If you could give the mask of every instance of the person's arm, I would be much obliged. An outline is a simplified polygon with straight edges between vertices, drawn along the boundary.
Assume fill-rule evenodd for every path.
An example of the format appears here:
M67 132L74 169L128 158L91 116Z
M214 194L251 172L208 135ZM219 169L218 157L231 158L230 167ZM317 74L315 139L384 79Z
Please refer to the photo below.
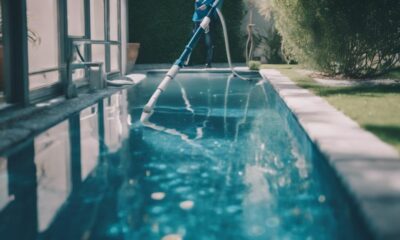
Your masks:
M213 4L215 0L205 0L201 3L203 4L197 9L201 10L205 10L208 8L206 7L211 7Z
M211 7L213 4L215 0L204 0L203 3L203 5L206 5L207 7Z

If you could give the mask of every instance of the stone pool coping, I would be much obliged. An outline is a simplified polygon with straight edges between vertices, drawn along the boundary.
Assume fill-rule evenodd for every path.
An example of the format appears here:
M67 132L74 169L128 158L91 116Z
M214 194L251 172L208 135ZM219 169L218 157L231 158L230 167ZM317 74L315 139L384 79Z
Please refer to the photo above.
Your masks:
M265 69L259 71L263 78L268 80L287 106L293 113L304 130L326 158L343 185L358 207L361 214L376 239L400 239L400 158L398 153L394 148L383 142L374 135L364 130L355 122L336 109L323 99L300 87L287 77L281 74L278 70L270 69Z

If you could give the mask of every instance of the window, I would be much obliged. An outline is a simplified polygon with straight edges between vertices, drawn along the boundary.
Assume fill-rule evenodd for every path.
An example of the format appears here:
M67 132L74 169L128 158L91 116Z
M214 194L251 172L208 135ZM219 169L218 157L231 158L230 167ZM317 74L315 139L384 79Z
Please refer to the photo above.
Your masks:
M75 53L75 57L72 62L74 63L78 63L82 62L82 61L79 56L80 53L84 58L85 58L85 50L87 46L86 44L75 45L77 49L73 50L76 51ZM81 69L74 69L72 73L72 80L75 81L81 80L85 78L85 69L79 68ZM80 52L78 54L77 50L78 51ZM87 61L86 60L86 59L83 60Z
M81 38L85 37L85 11L84 0L67 0L67 8L68 30L68 35L72 37L81 37ZM85 69L74 69L72 75L72 80L74 81L81 80L85 78ZM79 51L82 56L85 56L85 51L86 45L82 44L78 46ZM82 61L76 55L76 59L73 60L74 63L78 63Z
M118 29L120 24L120 13L119 15L120 1L118 0L110 0L110 4L109 11L110 21L109 25L110 29L110 40L114 42L118 42L120 41L119 37L119 33ZM120 51L119 44L113 44L110 48L110 68L111 72L121 71L120 70Z
M84 36L85 34L85 27L84 6L84 0L68 0L67 3L67 7L68 15L67 13L68 21L68 34L71 36Z
M91 0L90 2L91 12L90 10L91 22L91 39L94 40L105 40L105 24L104 9L104 1L102 0Z
M106 41L105 30L105 21L106 21L105 17L104 0L90 0L90 10L91 18L90 22L91 26L91 40L100 41ZM92 56L92 62L99 62L104 64L103 69L105 69L106 57L106 47L105 43L99 43L95 44L92 44L91 48Z
M29 80L29 89L33 90L54 84L58 82L60 78L59 73L59 37L57 0L43 0L39 1L35 0L27 0L28 37L28 51L29 71L30 75Z
M118 0L110 0L110 5L109 3L110 9L109 7L110 23L110 40L113 41L118 41L118 20L119 22L118 15Z
M4 31L0 31L0 110L8 104L2 104L6 99L8 103L27 105L42 98L47 98L62 94L69 88L62 88L61 82L66 84L71 77L61 72L67 64L66 60L78 63L82 61L78 57L69 60L69 48L64 44L68 44L67 37L78 40L82 39L90 40L79 45L80 52L86 61L101 62L106 72L120 72L124 67L122 55L126 52L121 50L121 42L126 45L126 40L121 40L121 36L126 37L125 27L121 31L121 24L125 26L125 19L121 22L121 17L126 18L125 11L127 0L22 0L17 4L2 4L4 9L0 8L0 18L4 26ZM90 72L83 68L73 70L72 74L73 84L79 87L88 85L87 81L90 77ZM66 23L67 29L62 26ZM7 37L3 39L2 33ZM107 76L118 76L116 74Z
M105 48L104 44L93 44L92 47L92 61L95 62L100 62L104 63L105 61Z

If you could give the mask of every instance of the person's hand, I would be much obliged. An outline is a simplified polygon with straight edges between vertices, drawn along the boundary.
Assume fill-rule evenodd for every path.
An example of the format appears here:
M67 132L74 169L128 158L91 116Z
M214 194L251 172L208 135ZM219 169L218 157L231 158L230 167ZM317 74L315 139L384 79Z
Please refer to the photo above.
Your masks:
M205 4L201 5L198 9L199 10L203 10L201 11L206 10L207 6Z

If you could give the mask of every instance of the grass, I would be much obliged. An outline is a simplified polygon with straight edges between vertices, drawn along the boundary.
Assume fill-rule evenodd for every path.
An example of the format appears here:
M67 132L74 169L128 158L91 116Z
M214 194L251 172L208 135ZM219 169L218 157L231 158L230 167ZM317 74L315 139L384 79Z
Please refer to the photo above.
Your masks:
M272 68L277 69L283 74L290 78L300 86L307 89L324 98L332 105L357 122L360 126L376 135L382 140L392 145L400 152L400 84L392 85L367 86L337 87L323 86L316 82L310 77L298 71L299 67L295 65L263 65L262 68ZM383 76L385 78L400 79L400 70L396 70Z

